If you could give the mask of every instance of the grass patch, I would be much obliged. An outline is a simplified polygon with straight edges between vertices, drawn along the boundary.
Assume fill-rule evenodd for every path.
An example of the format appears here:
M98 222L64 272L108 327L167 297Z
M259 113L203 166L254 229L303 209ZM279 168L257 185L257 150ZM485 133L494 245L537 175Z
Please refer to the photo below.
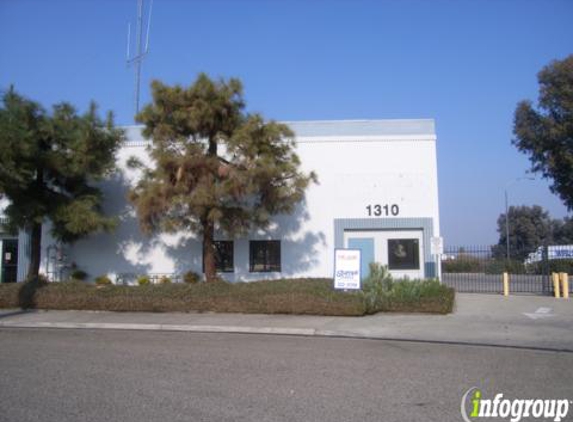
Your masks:
M453 291L451 301L435 297L429 300L431 294L438 296L443 294L443 289L428 290L425 286L414 293L406 292L403 286L394 293L391 300L374 302L385 304L381 307L371 305L372 294L365 291L345 292L334 291L332 279L316 279L283 279L244 283L183 283L145 284L137 286L95 285L77 281L44 284L22 283L0 285L0 308L29 308L63 310L97 310L120 311L175 312L197 311L202 312L279 314L346 316L359 316L380 311L434 312L443 313L451 311L444 304L453 305Z

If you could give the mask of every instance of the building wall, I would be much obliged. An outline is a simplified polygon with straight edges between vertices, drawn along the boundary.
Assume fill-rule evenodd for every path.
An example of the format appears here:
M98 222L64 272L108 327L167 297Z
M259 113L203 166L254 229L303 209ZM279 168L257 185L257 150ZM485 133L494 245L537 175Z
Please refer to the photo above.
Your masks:
M347 247L343 242L336 244L335 221L345 219L361 222L361 230L395 230L401 228L380 223L386 221L431 219L433 236L439 236L439 220L435 140L430 137L423 139L412 137L395 137L388 136L367 138L354 137L341 140L336 138L322 140L299 139L299 150L305 168L315 170L319 176L320 185L310 189L307 198L309 216L305 229L312 233L320 233L323 241L318 260L320 264L315 268L321 275L332 275L334 247ZM398 205L399 211L397 215L391 215L391 205ZM374 215L376 205L380 205L382 216ZM416 225L408 229L422 228L421 223ZM351 224L348 228L358 230ZM388 206L388 217L384 206ZM429 242L424 247L429 248Z
M234 250L235 272L222 274L229 281L285 277L332 277L334 248L348 246L338 232L350 230L414 231L422 235L422 276L434 276L434 269L429 252L429 237L440 235L439 220L436 151L436 139L432 121L409 121L339 122L315 122L289 123L297 135L297 148L303 171L316 171L320 183L310 186L305 200L292 216L277 216L269 230L255 232L242 239L235 239ZM127 169L125 163L132 155L149 162L138 127L128 127L128 144L118 152L118 162L123 171L101 184L106 200L104 209L107 213L119 215L120 223L115 233L94 235L65 247L58 266L68 266L74 263L93 277L104 274L182 273L189 270L202 272L200 239L191 233L146 237L139 229L135 213L126 200L128 188L138 177L138 172ZM274 239L281 240L282 273L249 273L249 240ZM53 243L47 226L44 239L43 272L48 269L47 247ZM218 239L229 240L223 235L219 234Z

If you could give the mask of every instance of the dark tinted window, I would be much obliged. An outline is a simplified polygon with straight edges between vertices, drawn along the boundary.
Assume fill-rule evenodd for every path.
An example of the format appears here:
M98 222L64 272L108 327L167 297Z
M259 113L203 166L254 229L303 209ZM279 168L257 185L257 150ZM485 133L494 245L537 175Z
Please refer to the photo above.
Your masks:
M281 272L281 243L277 240L271 240L269 241L250 241L249 247L250 265L250 272Z
M419 257L419 244L418 239L388 239L388 268L391 270L417 270L420 268Z
M217 272L234 272L234 248L233 241L214 241L215 249L215 263ZM203 273L204 271L204 260L203 262Z

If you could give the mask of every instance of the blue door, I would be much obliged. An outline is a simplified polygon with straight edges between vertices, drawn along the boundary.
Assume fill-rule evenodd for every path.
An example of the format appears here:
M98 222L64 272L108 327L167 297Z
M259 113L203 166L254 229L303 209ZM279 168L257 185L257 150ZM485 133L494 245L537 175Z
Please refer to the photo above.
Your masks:
M348 249L361 249L361 278L363 279L369 276L369 264L374 261L374 238L348 238Z

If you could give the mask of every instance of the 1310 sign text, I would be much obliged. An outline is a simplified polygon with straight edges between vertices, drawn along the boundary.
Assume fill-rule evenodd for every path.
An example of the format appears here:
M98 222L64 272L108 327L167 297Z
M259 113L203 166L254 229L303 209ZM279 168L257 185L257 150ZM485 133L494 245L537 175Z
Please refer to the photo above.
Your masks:
M367 214L369 216L373 216L377 217L382 216L395 216L399 215L400 210L398 204L386 204L384 205L376 204L366 206Z

